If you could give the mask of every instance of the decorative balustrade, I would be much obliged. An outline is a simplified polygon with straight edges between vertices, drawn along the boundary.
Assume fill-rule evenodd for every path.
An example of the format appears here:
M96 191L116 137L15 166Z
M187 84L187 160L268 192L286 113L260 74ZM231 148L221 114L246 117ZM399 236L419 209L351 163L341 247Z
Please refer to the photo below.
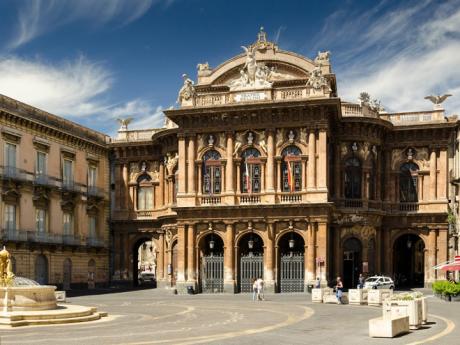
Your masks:
M344 117L353 116L372 117L376 118L378 117L378 113L367 106L366 105L362 106L358 104L350 103L342 103L341 107L342 111L342 116Z
M240 204L256 204L260 203L261 199L260 195L249 194L247 195L241 195L240 198Z
M201 200L201 205L217 205L221 203L221 197L219 196L208 196L206 197L202 197Z
M419 204L417 203L411 202L407 202L409 203L400 203L399 206L399 211L410 212L417 212L419 209Z
M363 200L359 199L345 199L343 202L343 206L346 208L362 208L363 206Z
M130 142L143 141L147 141L151 140L152 136L159 131L164 130L160 128L161 129L132 130L120 131L119 130L117 137L110 140L113 142Z
M281 194L280 199L281 203L298 203L302 201L302 195L300 194L289 193L287 194Z
M141 218L153 218L154 212L154 210L137 210L136 213L138 219Z
M440 109L438 110L428 111L414 112L398 113L388 114L384 114L380 116L381 118L396 124L399 125L408 125L416 123L425 122L446 122L447 120L444 115L444 110Z

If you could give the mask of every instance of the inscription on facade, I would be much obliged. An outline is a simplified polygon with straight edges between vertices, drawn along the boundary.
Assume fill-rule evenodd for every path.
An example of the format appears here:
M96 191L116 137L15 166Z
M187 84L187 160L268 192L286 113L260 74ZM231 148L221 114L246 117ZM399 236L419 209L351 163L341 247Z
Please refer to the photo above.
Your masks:
M265 92L246 92L244 93L240 93L235 95L234 98L235 102L240 102L255 101L264 100L266 99L266 95Z

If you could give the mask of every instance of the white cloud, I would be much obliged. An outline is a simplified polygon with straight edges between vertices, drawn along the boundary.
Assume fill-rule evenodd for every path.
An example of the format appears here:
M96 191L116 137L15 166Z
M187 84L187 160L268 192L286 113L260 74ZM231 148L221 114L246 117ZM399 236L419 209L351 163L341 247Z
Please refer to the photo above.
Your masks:
M14 49L32 40L37 37L64 25L77 21L88 21L97 25L103 25L110 22L122 26L136 20L144 15L150 8L155 0L35 0L33 1L23 1L18 11L18 25L14 36L7 47L10 49ZM168 0L167 5L172 2Z
M427 1L398 5L396 9L378 11L374 8L355 17L344 9L337 11L327 19L322 31L324 37L318 41L323 45L335 46L333 66L337 66L336 71L339 82L339 96L347 100L355 101L361 91L367 91L374 97L382 100L383 104L391 111L412 111L431 109L431 104L423 98L430 94L453 93L454 97L448 98L444 105L449 113L460 113L460 71L459 66L460 46L460 1L454 0L440 3ZM336 25L340 25L347 16L355 19L350 19L351 23L339 29ZM384 7L388 4L383 1L376 7ZM331 18L338 20L335 25ZM338 35L332 34L337 29Z
M106 95L111 89L114 83L112 73L101 64L90 61L82 56L74 60L57 65L53 65L40 60L26 60L13 56L6 58L0 58L0 93L36 107L87 125L95 129L108 132L114 134L117 127L116 118L133 117L133 122L130 128L137 129L162 127L164 119L162 112L162 107L154 105L151 101L140 99L134 99L118 105L114 105L109 102Z

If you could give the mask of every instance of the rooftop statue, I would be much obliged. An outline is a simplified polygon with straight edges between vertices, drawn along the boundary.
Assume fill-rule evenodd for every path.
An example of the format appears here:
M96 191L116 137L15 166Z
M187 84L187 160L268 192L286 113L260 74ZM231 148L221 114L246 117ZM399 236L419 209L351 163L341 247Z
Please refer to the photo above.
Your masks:
M178 104L183 105L186 103L185 105L193 105L193 99L195 98L196 94L194 84L194 82L185 74L182 75L184 81L183 85L179 91L177 102Z
M117 120L120 124L121 126L119 130L120 131L126 131L128 130L128 126L132 119L133 118L129 117L125 119L119 118Z
M0 252L0 286L5 287L13 285L14 275L12 271L10 254L6 249L4 245L3 248Z
M318 54L316 58L315 57L315 62L320 63L329 62L330 56L330 51L326 51L324 52L318 51Z
M453 96L450 94L446 94L442 95L430 95L423 98L429 100L436 106L440 107L440 104L444 102L448 97Z
M329 95L332 90L331 89L328 80L323 76L321 68L321 64L320 64L314 68L311 72L308 80L306 84L306 86L310 88L310 94L316 96Z

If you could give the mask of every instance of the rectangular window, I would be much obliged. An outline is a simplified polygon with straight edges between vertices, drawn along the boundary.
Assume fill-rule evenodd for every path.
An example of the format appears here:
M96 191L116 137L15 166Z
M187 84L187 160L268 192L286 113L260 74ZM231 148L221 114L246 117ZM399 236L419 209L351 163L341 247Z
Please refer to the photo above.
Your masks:
M5 147L4 164L6 167L10 167L15 168L16 166L16 145L14 144L9 143L5 143Z
M89 216L88 221L88 237L92 238L96 238L96 226L97 222L96 221L96 217L94 216Z
M96 187L96 185L97 179L96 181L97 175L97 168L94 166L90 166L88 172L88 186L89 188L94 187Z
M5 213L4 217L5 221L5 227L7 231L15 231L16 229L16 207L15 205L5 204Z
M64 235L69 235L73 234L73 218L71 213L67 213L67 212L63 214L63 227Z
M36 163L36 171L35 171L37 175L46 175L47 171L46 166L46 157L47 157L46 153L38 151L37 150Z
M36 209L36 231L39 233L44 233L46 230L46 211L43 209Z
M63 164L63 184L66 186L71 186L73 183L73 162L72 160L64 159Z

